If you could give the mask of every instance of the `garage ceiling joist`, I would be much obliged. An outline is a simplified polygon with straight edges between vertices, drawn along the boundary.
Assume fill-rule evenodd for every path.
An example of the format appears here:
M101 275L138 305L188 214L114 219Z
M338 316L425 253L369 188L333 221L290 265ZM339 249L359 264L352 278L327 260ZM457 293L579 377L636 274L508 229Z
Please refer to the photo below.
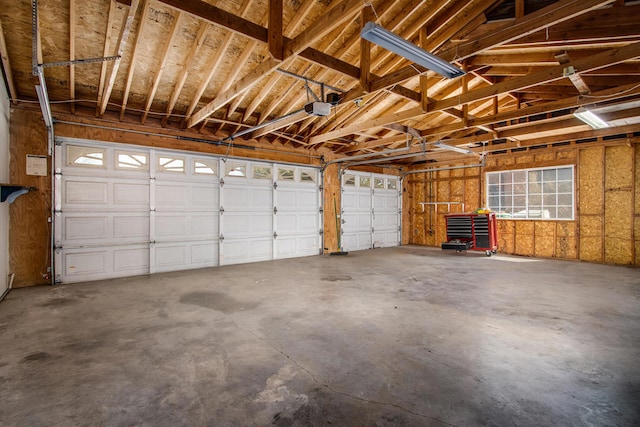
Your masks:
M54 115L65 107L80 118L89 115L124 124L135 122L222 139L264 123L268 124L241 136L249 144L268 144L279 150L303 148L311 152L349 156L396 147L402 136L392 125L414 128L429 138L453 139L485 132L500 137L495 119L512 116L524 120L547 111L568 115L575 106L596 103L605 106L617 97L578 99L581 93L613 94L620 88L629 88L628 98L638 99L640 27L635 19L640 13L640 4L609 0L520 0L515 11L501 0L475 0L470 2L403 0L377 0L366 4L359 0L336 0L330 5L312 1L270 0L218 1L214 5L202 0L124 0L108 2L88 0L80 6L76 1L57 8L39 8L39 37L43 63L79 58L120 56L117 62L48 68L45 75ZM5 40L1 53L12 99L30 101L36 99L29 72L30 1L0 0L0 19ZM363 21L374 20L381 26L468 70L468 77L449 81L381 48L361 43L359 35ZM289 75L272 73L278 68L339 90L339 101L328 116L289 116L309 102L304 82ZM559 65L556 57L566 52L570 61ZM574 74L562 73L571 66Z

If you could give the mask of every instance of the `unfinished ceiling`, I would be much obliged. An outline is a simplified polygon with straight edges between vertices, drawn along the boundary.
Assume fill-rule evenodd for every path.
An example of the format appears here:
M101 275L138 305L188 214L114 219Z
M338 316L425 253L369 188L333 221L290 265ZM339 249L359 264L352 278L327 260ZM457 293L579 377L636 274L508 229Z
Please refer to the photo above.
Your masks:
M392 161L401 165L466 156L433 145L439 141L482 153L632 134L640 129L640 2L601 0L527 1L373 0L218 0L38 0L38 24L33 25L31 0L0 0L1 45L4 73L12 99L18 103L36 101L34 64L44 72L54 117L97 117L108 121L197 132L206 139L268 144L280 150L304 149L330 156L353 156L410 146L407 153ZM360 38L360 29L370 20L467 71L465 76L449 80ZM598 112L611 127L595 131L571 114L581 104ZM339 101L326 117L306 113L303 106L331 93L338 93ZM34 32L39 43L31 43Z

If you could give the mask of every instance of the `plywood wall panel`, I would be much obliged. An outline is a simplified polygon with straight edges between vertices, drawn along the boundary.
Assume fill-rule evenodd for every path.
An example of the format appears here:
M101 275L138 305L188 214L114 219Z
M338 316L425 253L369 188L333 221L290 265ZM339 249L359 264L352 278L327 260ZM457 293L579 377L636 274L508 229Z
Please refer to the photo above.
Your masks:
M50 283L49 275L50 261L50 224L48 220L51 214L51 169L49 164L47 176L32 176L26 174L26 158L28 154L47 156L47 136L41 113L17 109L13 109L11 114L10 135L10 180L12 184L31 186L38 189L17 198L10 206L9 252L10 256L10 271L15 274L14 287L22 287Z
M580 259L585 261L596 262L603 262L603 238L602 234L603 220L601 216L592 215L594 216L582 216L580 219L580 225L579 229L580 240L579 244L580 250Z
M324 173L324 189L323 193L324 201L324 210L323 214L324 226L324 252L336 252L338 249L338 226L336 220L336 211L334 207L334 203L337 208L338 214L341 210L341 204L340 179L338 165L334 164L327 167Z
M411 237L413 228L413 224L414 198L416 196L416 192L412 189L408 189L408 186L413 186L413 184L409 183L410 179L406 178L401 181L402 210L401 219L401 245L411 244Z
M435 215L436 221L437 221L435 229L435 240L432 244L437 247L442 242L446 241L446 223L445 216L448 212L446 206L437 206L437 215ZM437 190L437 197L435 201L440 202L446 202L451 201L451 181L438 181L436 186Z
M575 160L577 156L577 150L573 148L565 150L558 150L556 153L556 159L561 160L565 160L563 159L570 160L572 164Z
M504 253L512 254L515 253L515 221L509 220L497 220L498 230L498 251Z
M534 162L534 156L532 155L521 155L516 158L516 164L520 165L523 164L530 164Z
M555 160L555 152L553 151L549 151L547 152L539 153L534 156L534 161L537 162L546 162L550 161Z
M603 198L603 191L604 167L603 163L604 147L592 147L581 149L579 153L578 174L578 180L577 184L579 213L582 215L587 214L602 214L604 201Z
M515 221L515 253L519 255L529 256L533 256L535 252L534 247L534 225L533 221L519 221Z
M471 212L480 207L484 205L484 201L481 198L481 189L480 178L476 176L477 177L471 177L466 180L465 179L464 199L465 207L465 211Z
M605 184L604 241L605 263L618 264L630 264L634 263L633 248L633 223L634 219L633 192L634 148L626 145L605 147Z
M534 254L538 257L553 257L555 254L555 246L556 238L555 234L556 230L555 222L547 221L539 221L534 223Z
M556 223L556 240L555 257L563 259L577 259L576 221L563 221Z

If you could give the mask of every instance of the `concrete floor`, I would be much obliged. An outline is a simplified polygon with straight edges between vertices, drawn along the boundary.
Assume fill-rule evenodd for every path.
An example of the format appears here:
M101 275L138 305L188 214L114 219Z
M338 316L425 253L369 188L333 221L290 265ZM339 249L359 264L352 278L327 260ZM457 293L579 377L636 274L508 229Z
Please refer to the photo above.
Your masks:
M411 246L359 252L342 257L312 257L89 283L13 290L0 305L0 425L79 425L344 426L413 426L640 425L640 269L583 263L454 252Z

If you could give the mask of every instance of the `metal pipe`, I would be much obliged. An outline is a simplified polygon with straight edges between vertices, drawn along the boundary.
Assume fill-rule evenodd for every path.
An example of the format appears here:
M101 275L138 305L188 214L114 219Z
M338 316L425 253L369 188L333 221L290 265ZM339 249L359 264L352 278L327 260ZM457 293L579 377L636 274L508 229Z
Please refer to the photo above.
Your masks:
M165 134L153 132L118 128L107 126L81 123L59 120L55 120L55 123L58 123L106 130L117 131L128 133L147 135L195 142L200 142L220 146L240 148L245 149L283 154L283 152L279 150L265 148L246 145L242 145L227 143L222 140L216 141L212 141L204 139L182 136ZM287 152L284 154L310 158L319 159L323 159L323 156L314 155L310 154L293 152Z
M485 159L483 155L480 163L476 164L456 166L436 168L432 168L416 170L405 172L401 174L401 179L404 179L405 176L412 174L430 172L450 170L463 169L467 168L484 167L485 165Z
M411 143L412 139L407 138L407 141L405 147L389 150L382 152L367 153L365 154L347 157L331 160L328 162L326 162L322 169L323 170L327 167L332 164L349 162L355 160L361 159L378 156L383 156L387 154L392 154L402 152L411 149Z
M346 92L344 90L324 83L311 79L305 77L289 71L279 68L277 68L276 71L283 74L303 81L313 83L317 85L323 86L327 88L338 92L342 93Z
M351 166L356 166L383 162L396 160L413 157L424 155L427 153L425 152L421 152L417 153L411 153L393 156L377 159L367 160L365 161L352 163L347 165L346 168L353 167Z
M231 140L253 132L275 123L282 121L292 116L304 111L304 108L302 108L280 117L274 119L249 128L236 133L225 138L222 140Z

